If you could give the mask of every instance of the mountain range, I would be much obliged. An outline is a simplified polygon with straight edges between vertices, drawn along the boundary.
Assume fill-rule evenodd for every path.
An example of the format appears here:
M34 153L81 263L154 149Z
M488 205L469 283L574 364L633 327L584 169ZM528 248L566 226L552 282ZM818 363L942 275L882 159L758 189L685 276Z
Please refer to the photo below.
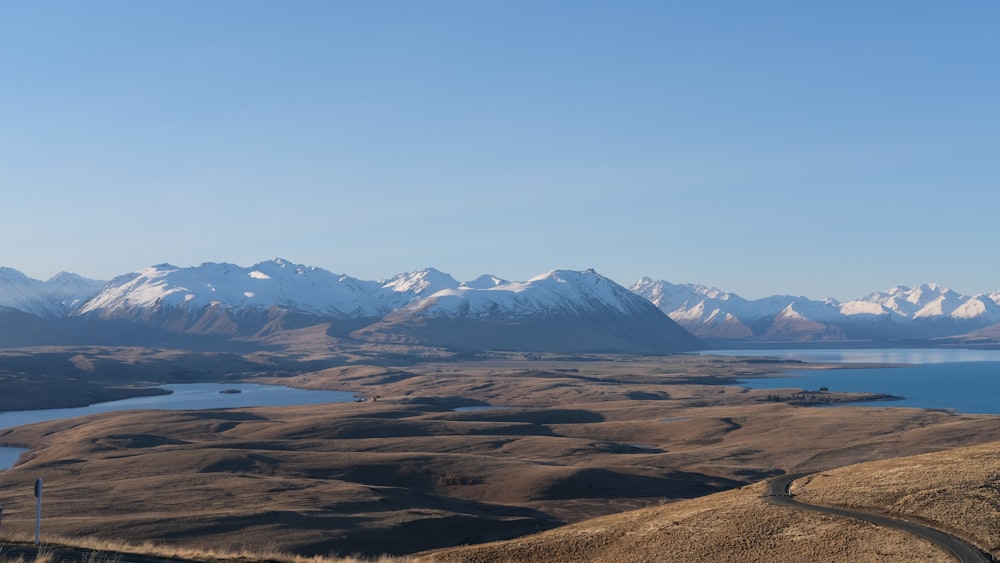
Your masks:
M680 285L644 277L631 286L631 290L649 300L682 326L702 338L717 341L793 342L808 341L877 341L928 340L963 336L970 342L976 339L978 333L1000 322L1000 291L969 296L960 294L939 284L929 283L914 287L898 286L882 292L875 292L856 300L841 302L834 299L814 300L799 296L776 295L753 301L715 288L691 284Z
M219 262L184 268L163 263L102 282L63 272L44 282L9 268L0 268L0 346L75 344L156 345L203 343L275 343L303 329L321 330L330 341L379 345L413 345L459 350L502 350L568 352L673 353L705 348L707 342L722 346L761 343L934 341L991 344L1000 336L1000 292L966 296L932 283L911 288L900 286L847 302L783 295L751 300L714 288L642 278L628 289L593 271L555 270L518 283L487 274L465 283L433 268L400 274L386 280L368 281L278 259L244 267Z
M162 264L117 277L105 283L61 273L49 281L37 281L9 268L0 273L0 346L55 344L188 345L194 342L274 343L299 330L322 328L328 338L342 344L401 345L443 348L462 351L501 350L574 353L611 352L663 354L705 348L704 342L680 327L651 302L593 271L555 270L520 283L485 275L464 284L433 268L398 275L386 280L367 281L277 259L246 267L214 262L185 268Z

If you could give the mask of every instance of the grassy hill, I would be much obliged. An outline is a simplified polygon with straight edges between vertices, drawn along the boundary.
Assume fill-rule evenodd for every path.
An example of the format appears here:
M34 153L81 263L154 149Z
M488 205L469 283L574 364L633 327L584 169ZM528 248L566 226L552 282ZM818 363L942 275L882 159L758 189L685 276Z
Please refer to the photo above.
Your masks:
M898 561L953 561L949 554L914 536L848 518L835 517L771 505L762 496L767 487L760 483L734 490L662 506L602 517L516 540L441 550L425 554L428 560L440 562L575 561ZM934 453L863 463L823 472L797 481L792 488L801 501L857 509L913 520L953 533L997 557L1000 551L1000 443L995 442Z
M884 407L805 408L792 403L797 391L749 390L726 384L731 376L763 375L781 366L691 356L632 360L439 363L399 367L351 366L268 380L304 387L350 390L380 400L326 405L231 410L119 412L0 431L0 444L33 448L16 467L0 474L5 534L33 530L34 506L31 485L38 476L46 482L44 532L77 541L124 540L133 543L151 542L197 550L282 551L306 556L356 553L401 555L510 538L514 542L433 552L441 560L692 560L764 560L776 553L788 560L829 559L816 554L858 553L895 560L902 553L938 557L932 547L921 548L902 535L762 504L760 480L780 472L818 471L824 480L859 462L880 460L890 472L897 457L989 442L1000 436L1000 417ZM454 406L500 404L506 409L456 412ZM969 487L993 482L971 479Z

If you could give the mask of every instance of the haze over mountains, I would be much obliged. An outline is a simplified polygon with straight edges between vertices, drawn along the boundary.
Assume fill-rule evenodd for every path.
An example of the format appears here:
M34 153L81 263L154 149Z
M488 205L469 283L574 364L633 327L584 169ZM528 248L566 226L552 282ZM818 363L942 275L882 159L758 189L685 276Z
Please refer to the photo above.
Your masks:
M521 283L486 275L465 283L432 268L371 282L277 259L247 267L215 262L184 268L163 264L101 282L66 273L41 282L10 268L0 268L0 346L19 346L43 344L156 344L168 336L262 342L278 334L321 325L330 338L371 343L407 344L463 350L500 350L576 352L670 353L705 348L704 339L717 344L921 340L961 337L966 342L990 343L1000 331L1000 291L967 297L935 284L890 289L847 302L781 295L751 301L715 288L643 278L628 289L593 271L554 270Z

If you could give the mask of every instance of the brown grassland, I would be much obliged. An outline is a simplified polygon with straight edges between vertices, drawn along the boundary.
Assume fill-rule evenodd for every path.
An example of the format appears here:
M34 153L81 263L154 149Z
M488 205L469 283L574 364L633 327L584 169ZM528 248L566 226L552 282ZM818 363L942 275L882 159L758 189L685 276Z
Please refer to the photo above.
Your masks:
M103 414L0 431L0 444L31 447L16 467L0 474L5 533L32 530L35 506L31 486L37 476L45 479L44 533L67 543L122 541L142 551L216 552L187 558L223 558L225 553L283 553L310 556L390 554L426 561L497 561L944 560L937 548L909 536L860 523L768 505L761 498L763 478L785 472L816 471L820 475L797 483L805 499L918 516L956 530L983 547L996 551L996 489L1000 468L988 450L942 451L999 439L999 417L885 407L808 408L800 405L865 398L858 395L749 390L732 384L734 377L768 376L787 364L695 356L659 358L596 358L528 361L519 359L395 366L350 366L257 380L300 387L354 391L368 401L311 406L197 411L139 411ZM981 458L982 468L960 483L947 465L967 467L969 456ZM940 468L920 477L932 462L895 458L936 451L917 460L938 460ZM456 413L455 407L487 404L505 408ZM982 508L982 524L972 525L969 507ZM969 494L954 496L949 487L968 488ZM885 486L877 495L865 487Z
M913 536L847 518L839 518L770 505L762 497L766 487L761 483L701 498L594 519L528 537L502 542L441 550L428 554L439 562L538 561L953 561L948 554ZM992 442L926 454L861 463L815 474L795 481L792 490L800 500L816 504L849 508L919 522L955 534L997 558L1000 553L1000 443Z
M996 442L910 457L848 466L817 474L797 482L793 491L804 501L886 514L894 517L920 521L958 536L986 550L995 558L1000 557L1000 443Z

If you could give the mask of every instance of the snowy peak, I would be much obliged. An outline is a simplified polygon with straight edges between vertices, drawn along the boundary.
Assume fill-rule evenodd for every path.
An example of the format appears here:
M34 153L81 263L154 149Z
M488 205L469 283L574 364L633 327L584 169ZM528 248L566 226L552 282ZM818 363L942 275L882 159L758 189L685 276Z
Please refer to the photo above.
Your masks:
M0 283L4 286L14 286L19 285L23 286L30 285L34 283L41 283L37 280L33 280L21 272L12 268L6 267L0 267Z
M575 310L579 312L588 312L597 309L608 309L624 315L633 314L647 307L646 300L636 300L634 293L598 273L592 268L584 271L554 270L531 279L527 282L500 287L509 287L518 292L530 292L541 305L549 307L553 310Z
M451 276L433 268L429 268L419 271L399 274L388 280L383 281L382 287L399 293L406 293L414 295L457 287L461 284Z
M242 268L228 264L224 264L227 272L232 272L238 275L242 274L247 270L251 270L248 274L251 278L264 280L265 279L278 279L289 278L294 276L301 277L307 277L310 275L326 275L331 273L327 271L313 266L307 266L296 264L280 258L277 258L272 260L261 262L249 268Z
M775 295L752 301L714 287L691 284L675 284L642 276L629 290L593 270L553 270L524 281L510 281L488 274L463 283L435 268L403 273L386 280L366 281L277 258L245 267L227 263L206 263L188 268L163 263L102 282L63 272L45 281L35 280L12 268L0 267L0 307L52 319L71 316L149 322L153 319L172 319L185 330L215 330L224 319L230 330L249 334L250 319L274 318L273 314L298 319L294 312L334 319L368 319L361 323L344 323L345 327L407 319L416 324L454 319L473 321L499 320L511 327L524 325L530 319L560 319L559 326L609 323L635 327L623 319L644 318L657 327L665 315L700 338L772 340L848 339L852 340L925 339L966 334L1000 322L1000 291L972 296L963 295L937 283L895 287L851 301L815 300L799 296ZM545 334L540 324L534 337ZM582 338L579 327L571 333Z
M713 302L730 302L734 304L743 304L745 300L716 288L693 284L676 285L662 280L655 281L648 277L643 277L629 288L634 292L646 298L662 310L669 313L674 311L681 312L697 307L702 303L706 303L702 308L714 309Z
M794 304L788 304L777 316L777 318L788 319L803 320L807 320L807 317L797 312Z
M949 313L949 317L955 319L982 319L991 324L1000 322L1000 305L988 294L979 294L968 299L956 307Z
M263 310L274 307L313 314L343 318L380 317L395 311L405 314L429 316L494 317L517 318L540 314L582 314L598 310L623 315L656 309L645 300L592 270L585 271L555 270L523 282L510 282L494 276L484 276L462 285L451 276L433 268L400 274L388 280L368 282L275 258L246 268L226 263L205 263L195 267L182 268L168 264L153 266L116 279L105 286L101 292L78 308L76 315L97 315L103 318L132 318L145 311L182 308L193 312L207 308Z
M488 283L465 284L439 291L397 310L375 328L369 327L355 334L360 338L399 340L410 339L430 345L466 349L490 349L565 352L569 353L614 351L636 353L669 353L702 349L704 344L676 324L647 300L594 271L554 270L522 282L507 282L479 279Z
M378 296L387 306L393 309L405 306L419 299L443 290L459 288L460 283L451 276L433 268L429 268L415 272L401 273L387 280L383 280L379 282L381 286Z
M862 298L857 302L881 306L887 314L895 315L907 319L947 316L969 298L936 283L928 283L912 288L905 286L896 286L884 292L877 292Z
M929 338L962 334L1000 321L1000 292L969 297L936 283L926 283L915 287L897 286L886 291L873 293L859 299L843 303L830 299L819 301L797 296L777 295L751 301L719 290L693 285L677 285L644 277L632 286L632 290L648 299L684 327L702 338L746 338L800 340L815 338Z
M61 317L97 292L105 282L88 279L78 275L65 272L61 272L46 281L35 280L12 268L0 267L0 306L7 307L48 318Z
M509 281L495 276L493 275L485 274L480 276L474 280L463 282L460 287L465 287L475 289L488 289L510 283Z
M537 316L575 316L600 313L605 314L627 315L655 310L648 301L592 270L582 271L554 270L522 282L507 282L483 288L466 285L440 291L403 309L401 314L429 317L496 318L516 319Z
M384 307L373 298L364 283L346 276L340 276L319 268L304 266L277 259L246 268L226 263L205 263L195 267L181 268L167 264L153 266L130 275L117 278L106 286L101 293L78 309L77 314L98 314L105 317L116 317L138 309L177 308L199 309L207 307L265 309L276 306L302 312L339 317L377 316L384 312Z

